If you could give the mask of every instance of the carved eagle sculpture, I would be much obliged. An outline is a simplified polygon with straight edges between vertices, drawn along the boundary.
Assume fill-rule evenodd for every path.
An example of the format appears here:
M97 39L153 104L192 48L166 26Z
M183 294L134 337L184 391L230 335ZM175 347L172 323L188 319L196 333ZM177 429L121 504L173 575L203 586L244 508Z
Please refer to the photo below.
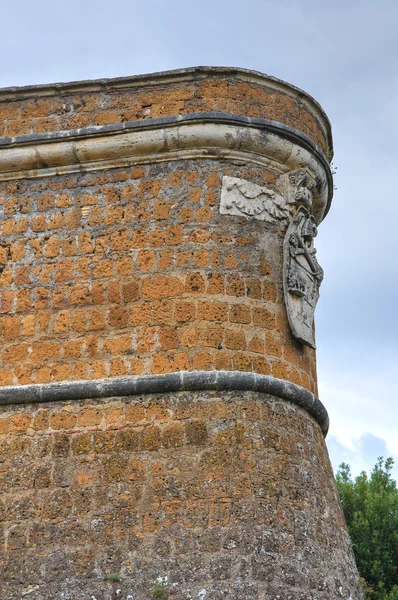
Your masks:
M284 198L272 190L242 179L227 177L226 188L228 195L228 200L225 205L225 209L231 209L233 205L238 211L244 215L254 217L272 223L287 217L289 213Z

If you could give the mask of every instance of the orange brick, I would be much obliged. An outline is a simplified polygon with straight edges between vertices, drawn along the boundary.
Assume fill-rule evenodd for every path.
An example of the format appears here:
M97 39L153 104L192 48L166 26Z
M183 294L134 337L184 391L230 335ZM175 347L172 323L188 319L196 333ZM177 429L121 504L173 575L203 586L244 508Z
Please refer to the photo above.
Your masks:
M245 284L243 279L239 277L229 277L227 281L226 290L227 295L234 296L245 296Z
M230 306L229 317L231 322L238 323L246 323L246 324L251 322L251 313L250 309L247 305L241 304L235 304Z
M51 416L50 421L50 425L52 429L59 430L66 430L75 428L77 418L76 414L65 410L61 410Z
M97 360L99 361L94 361L91 365L91 377L94 379L102 379L107 377L108 375L108 367L106 362L101 360Z
M51 342L35 342L32 346L32 351L30 357L32 361L36 362L40 362L51 359L59 358L61 349L61 345L59 343Z
M2 354L3 360L6 364L9 363L21 362L21 361L25 360L28 354L29 346L25 343L20 344L16 344L8 347L9 348L4 349Z
M159 193L161 186L159 181L153 180L142 180L138 185L138 197L143 199L147 199L155 197Z
M182 371L189 370L190 368L190 363L189 358L187 354L183 352L178 352L172 357L171 370L171 371L175 372L176 371Z
M10 417L0 417L0 435L4 435L4 434L8 433L10 425L11 420Z
M177 302L175 306L175 320L178 321L185 322L194 320L196 315L196 310L195 305L191 302Z
M60 311L56 316L54 321L53 330L54 333L63 333L67 332L70 328L70 315L69 311Z
M110 326L120 329L126 327L128 323L129 317L128 313L125 308L119 306L112 309L108 312L108 322Z
M271 282L265 281L264 284L263 295L263 299L268 302L276 302L277 298L277 293L276 286L275 284Z
M185 283L185 293L203 293L205 289L205 282L202 276L198 273L192 273L187 276Z
M194 356L193 361L193 369L196 370L212 370L213 368L213 361L212 357L209 353L205 352L200 352Z
M141 271L146 271L154 268L156 260L156 256L154 251L143 250L139 252L138 260L140 267Z
M125 417L126 422L139 423L139 422L148 421L146 417L146 408L137 404L132 404L134 405L126 406Z
M221 348L223 344L224 330L220 328L206 328L205 332L204 341L203 339L204 346L216 348Z
M94 268L93 273L95 278L102 278L113 277L114 263L113 261L109 259L105 259L98 262Z
M72 368L70 364L66 363L55 363L51 365L51 380L56 381L62 381L70 379L72 376Z
M203 301L198 303L198 318L203 320L212 321L226 321L228 314L228 304L221 302L207 302Z
M170 372L171 368L170 360L164 354L157 353L152 356L152 369L151 369L154 374L159 374L166 373Z
M157 199L154 203L154 207L153 211L154 217L157 220L167 220L170 216L170 207L169 203L164 200Z
M221 273L214 272L208 274L208 278L207 291L210 294L224 294L225 288L225 276Z
M32 415L28 414L16 414L11 418L9 430L11 432L25 432L30 427L32 420Z
M136 301L140 296L139 281L134 279L122 284L121 292L123 301L127 303L128 302Z
M166 228L166 233L165 240L167 245L179 245L182 243L183 239L183 230L181 225L173 225L175 226L170 226Z
M261 280L249 279L246 284L247 294L249 298L257 299L261 299L262 297L262 289Z
M268 310L264 308L254 308L252 311L253 324L270 330L275 328L275 314Z
M175 187L182 185L183 170L178 170L168 174L167 183L172 186Z
M26 315L23 320L22 331L22 335L25 336L33 336L35 332L36 319L36 315Z
M233 360L234 368L241 371L252 371L252 362L250 357L245 354L241 353L238 353L233 356Z
M142 298L156 298L180 296L183 291L183 285L181 281L174 277L168 277L160 275L149 277L143 280L142 289Z
M128 371L127 365L125 359L119 358L115 358L110 361L110 376L113 377L117 377L126 375Z
M83 305L91 303L91 295L90 291L89 286L85 285L86 286L80 285L75 285L71 287L68 295L70 304L73 305Z
M107 338L104 342L104 352L108 354L114 354L112 355L122 354L129 350L131 350L132 346L131 339L130 335L123 335L125 336L120 336L112 338Z
M95 426L100 424L102 419L102 413L97 408L91 407L86 407L81 410L78 415L77 420L77 425L82 427Z
M243 331L233 330L228 329L226 332L225 347L234 350L246 350L246 340L245 335Z
M267 354L278 357L281 357L282 353L282 346L281 342L274 337L271 333L267 333L266 336L266 350Z
M251 352L257 353L264 354L265 347L264 340L262 339L258 336L254 336L250 341L248 344L248 350Z
M183 330L180 335L180 341L182 346L189 347L195 347L200 344L201 336L201 330L193 327Z
M77 340L72 340L65 342L64 347L64 351L63 355L65 359L72 358L77 358L81 356L81 354L83 346L83 340L79 339L75 339Z
M151 306L149 302L141 302L133 306L129 311L129 321L132 326L141 325L149 324L151 320Z
M46 245L45 250L45 256L48 258L54 258L58 256L60 252L61 243L60 239L54 237L49 239Z
M9 340L13 340L19 336L21 327L22 317L6 317L4 320L4 335L5 339Z
M155 338L155 328L151 327L140 328L137 332L137 348L138 352L149 352L155 348L156 341Z
M208 222L212 220L213 216L211 209L207 206L204 206L199 208L196 214L196 220L199 222Z
M253 368L255 372L266 375L270 375L271 373L271 368L269 363L270 362L266 360L266 358L259 356L255 356L257 357L253 357Z
M49 414L48 410L44 409L39 409L35 415L34 414L33 422L32 426L34 430L38 431L42 431L47 429L49 425Z
M178 348L178 338L177 329L174 327L161 327L158 332L158 338L160 345L163 350L167 350L174 349Z
M277 378L282 379L288 379L288 372L287 365L284 363L280 361L272 361L271 365L272 367L272 375Z
M87 326L86 325L89 313L85 310L76 310L71 313L71 329L77 332L81 332L85 331Z

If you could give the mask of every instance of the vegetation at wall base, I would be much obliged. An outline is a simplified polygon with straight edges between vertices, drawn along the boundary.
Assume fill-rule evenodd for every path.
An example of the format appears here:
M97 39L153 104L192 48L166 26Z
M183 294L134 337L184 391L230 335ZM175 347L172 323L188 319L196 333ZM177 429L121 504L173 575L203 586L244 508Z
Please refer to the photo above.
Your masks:
M379 457L369 477L364 471L353 480L349 465L345 463L341 464L336 475L337 485L357 564L365 592L365 598L371 600L398 600L398 491L396 483L391 476L391 472L394 462L392 458L383 459Z

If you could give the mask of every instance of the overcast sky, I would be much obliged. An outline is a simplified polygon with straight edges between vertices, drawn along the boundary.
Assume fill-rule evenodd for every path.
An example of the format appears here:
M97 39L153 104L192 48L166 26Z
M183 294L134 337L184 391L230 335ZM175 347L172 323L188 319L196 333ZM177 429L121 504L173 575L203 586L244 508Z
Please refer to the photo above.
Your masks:
M207 0L193 3L186 0L70 0L63 2L40 0L0 0L2 28L0 40L0 87L130 75L198 65L237 66L261 71L292 83L313 95L324 107L333 125L337 189L331 211L319 230L318 257L326 272L317 311L318 368L320 395L330 414L331 422L328 444L334 467L344 460L351 464L355 473L373 466L378 455L398 457L398 394L397 390L398 334L397 304L398 288L398 203L396 187L398 159L398 122L396 116L398 104L398 1L389 0Z

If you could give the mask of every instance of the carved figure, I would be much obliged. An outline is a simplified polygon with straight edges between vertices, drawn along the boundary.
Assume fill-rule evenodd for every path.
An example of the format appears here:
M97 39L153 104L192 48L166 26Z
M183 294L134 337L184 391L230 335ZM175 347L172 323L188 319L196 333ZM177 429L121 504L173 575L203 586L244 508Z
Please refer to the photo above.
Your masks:
M268 222L273 224L288 217L289 213L284 198L273 190L242 179L227 176L223 176L220 210L221 214L225 214L249 217Z
M323 277L323 270L317 261L314 240L317 234L316 222L305 206L301 206L292 220L287 230L284 243L284 289L285 301L289 323L293 334L299 341L315 349L315 344L313 332L314 313L319 296L319 290Z

